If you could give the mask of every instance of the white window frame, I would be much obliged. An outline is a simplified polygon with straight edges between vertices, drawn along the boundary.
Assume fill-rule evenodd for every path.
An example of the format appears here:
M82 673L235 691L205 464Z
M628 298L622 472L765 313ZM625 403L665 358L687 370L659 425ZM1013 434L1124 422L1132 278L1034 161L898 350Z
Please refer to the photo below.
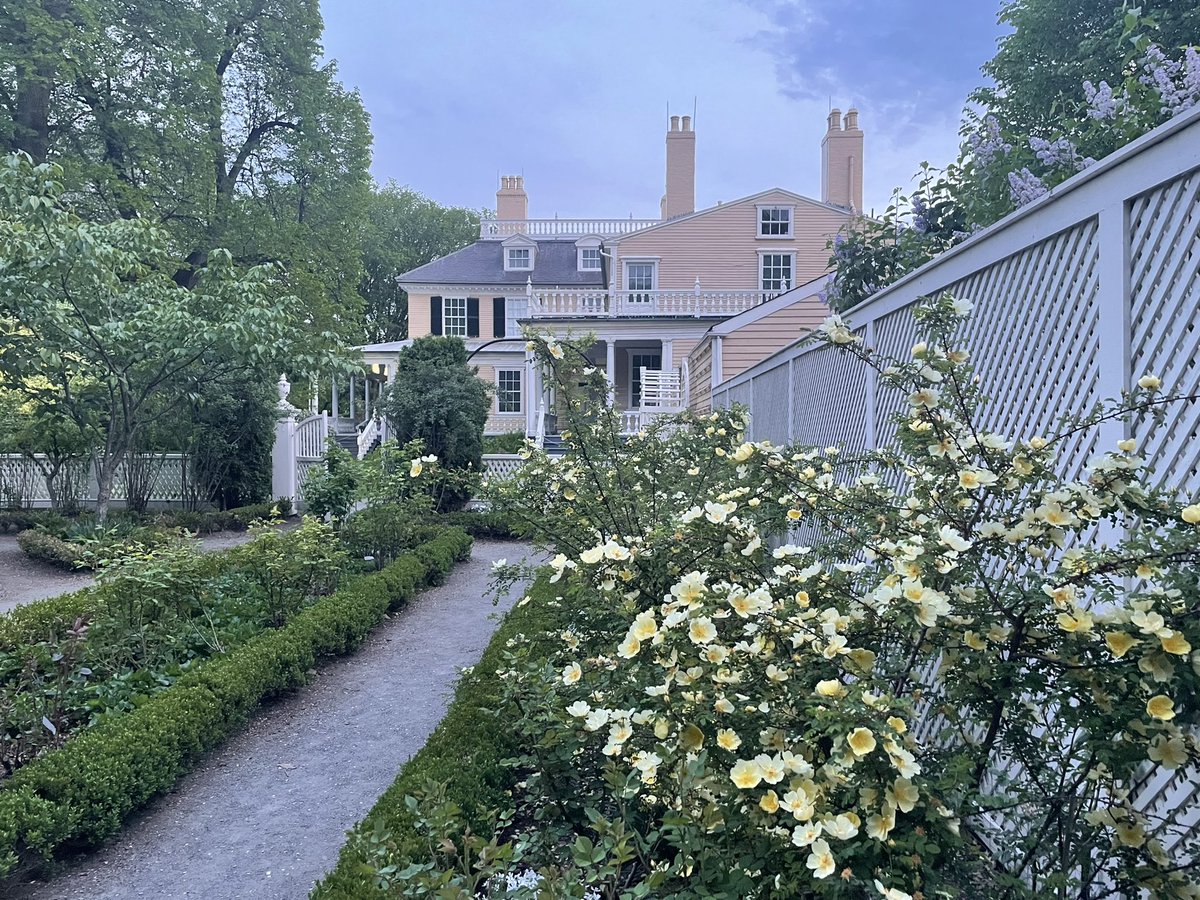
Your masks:
M504 247L505 271L531 271L533 267L534 252L532 247ZM512 254L515 252L524 252L527 256L527 264L523 265L514 265L512 262Z
M762 250L758 251L758 262L759 288L760 292L778 294L783 292L782 287L767 287L764 275L765 262L767 257L782 256L790 258L789 267L790 277L787 278L787 289L790 290L796 287L796 265L797 253L794 248L779 248L781 249Z
M442 334L446 336L456 336L466 338L468 330L468 304L466 297L442 297ZM456 307L454 311L454 319L456 323L461 319L461 330L452 329L451 304Z
M759 239L767 240L790 239L794 237L795 221L795 207L791 205L772 204L757 205L756 222L756 232ZM788 214L787 229L785 233L773 234L764 233L764 226L769 223L764 222L764 213L785 210Z
M602 270L601 248L598 246L594 247L582 247L578 248L578 270L582 272L598 272ZM591 253L595 252L595 266L584 266L584 257L586 253Z
M528 298L522 294L521 296L509 296L505 298L505 335L512 339L519 339L521 335L521 325L519 319L528 318Z
M659 275L659 258L631 258L623 260L623 288L627 300L632 297L633 291L629 285L630 278L629 271L631 265L649 265L651 269L651 285L649 289L641 288L637 289L638 294L645 291L650 294L645 300L633 301L631 302L652 302L655 293L658 289Z
M522 369L516 368L496 368L495 373L496 399L496 415L511 416L523 415L525 411L524 398L524 374ZM501 374L507 375L511 374L516 376L516 398L517 408L513 410L505 410L501 408Z

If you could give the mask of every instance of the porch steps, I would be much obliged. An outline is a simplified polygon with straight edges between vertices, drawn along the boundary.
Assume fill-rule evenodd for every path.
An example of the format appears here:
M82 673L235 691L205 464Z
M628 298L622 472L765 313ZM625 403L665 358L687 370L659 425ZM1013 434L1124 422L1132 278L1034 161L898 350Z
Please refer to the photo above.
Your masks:
M548 455L559 456L566 454L567 446L559 434L546 434L543 439L543 449Z

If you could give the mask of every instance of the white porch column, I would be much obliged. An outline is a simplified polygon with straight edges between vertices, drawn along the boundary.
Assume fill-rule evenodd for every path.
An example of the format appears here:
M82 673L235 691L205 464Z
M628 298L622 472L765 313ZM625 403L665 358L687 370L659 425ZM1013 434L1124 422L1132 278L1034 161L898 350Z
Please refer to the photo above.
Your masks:
M364 419L369 419L371 414L370 395L370 390L371 382L368 374L364 374L364 389L363 393L364 407Z
M278 384L279 398L276 408L276 424L274 444L272 450L272 499L287 497L292 499L293 507L289 512L293 512L297 493L297 472L295 439L297 410L286 400L291 388L285 376L281 375Z
M673 339L665 339L661 341L662 353L662 372L671 371L674 369L673 348Z
M606 378L608 385L608 403L611 408L615 405L616 347L614 339L610 338L606 340Z
M536 420L538 401L540 394L540 380L533 352L526 352L525 383L526 436L531 437L536 434Z
M356 388L355 377L352 373L349 378L348 402L349 404L349 418L352 422L355 418L355 390Z
M339 408L338 385L336 377L331 378L331 416L335 421L339 416Z

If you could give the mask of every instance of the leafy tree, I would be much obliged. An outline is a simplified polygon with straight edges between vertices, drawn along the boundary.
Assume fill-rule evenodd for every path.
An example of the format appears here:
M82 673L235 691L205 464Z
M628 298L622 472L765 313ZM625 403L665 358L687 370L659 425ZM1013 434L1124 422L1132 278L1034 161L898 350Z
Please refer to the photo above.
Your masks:
M396 284L396 276L470 244L477 238L481 213L466 208L442 206L412 189L391 182L373 193L368 204L368 219L363 249L363 275L358 287L365 302L365 321L368 339L377 342L402 339L407 336L407 293Z
M1126 14L1138 15L1157 43L1172 52L1200 41L1200 6L1175 0L1143 0L1135 5L1127 0L1007 0L999 15L1000 22L1014 29L1000 40L997 54L983 66L983 72L995 81L995 86L977 89L971 97L1009 127L1027 134L1039 134L1055 125L1064 103L1073 103L1084 80L1121 82L1127 53Z
M265 382L284 367L302 378L340 364L339 344L332 332L313 333L295 297L278 295L271 281L273 268L262 265L240 274L227 251L213 251L191 290L173 280L175 267L163 231L144 221L119 219L107 224L87 223L64 205L58 167L47 163L34 167L27 156L11 155L0 165L0 329L3 335L0 376L6 386L42 404L56 403L97 447L98 517L106 516L117 466L147 428L173 405L205 385L216 386L252 376Z
M428 336L419 338L399 354L395 381L384 398L384 410L396 439L403 444L420 438L427 452L436 456L440 465L447 471L479 471L482 461L483 432L490 406L489 389L476 377L477 369L469 365L463 340L455 337ZM443 495L443 506L467 499L468 488L450 488Z
M10 0L0 18L0 43L8 51L0 57L0 150L26 150L36 159L58 161L80 214L89 219L146 218L169 232L179 284L194 286L213 247L227 247L239 265L284 264L274 289L301 297L315 325L357 336L362 308L356 290L360 274L362 225L369 189L369 126L359 97L338 84L335 65L320 62L322 23L317 0Z

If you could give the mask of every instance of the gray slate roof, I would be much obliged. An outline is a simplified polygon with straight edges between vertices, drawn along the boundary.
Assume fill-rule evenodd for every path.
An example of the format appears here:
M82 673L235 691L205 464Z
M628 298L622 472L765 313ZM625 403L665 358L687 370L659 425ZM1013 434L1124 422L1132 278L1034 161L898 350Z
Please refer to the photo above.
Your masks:
M466 247L411 270L397 277L398 283L449 284L517 284L524 285L531 276L533 284L541 286L602 286L604 282L602 271L578 271L577 252L574 240L538 240L533 271L504 271L503 242L492 240L480 240Z

